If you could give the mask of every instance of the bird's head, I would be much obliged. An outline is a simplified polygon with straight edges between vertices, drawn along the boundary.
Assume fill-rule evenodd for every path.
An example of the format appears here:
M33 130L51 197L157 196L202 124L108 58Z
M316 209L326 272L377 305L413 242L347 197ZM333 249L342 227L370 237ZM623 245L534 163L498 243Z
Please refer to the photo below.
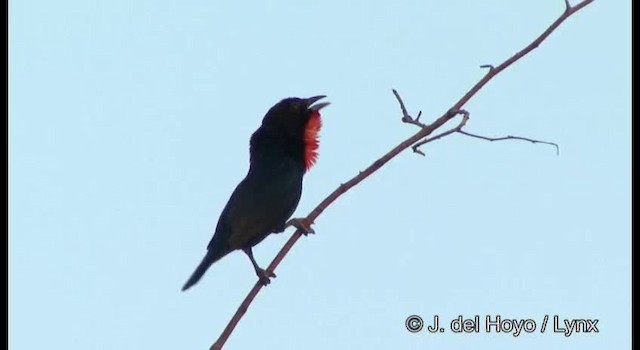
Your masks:
M280 101L269 110L265 116L262 123L262 127L270 130L281 136L290 142L292 147L303 147L304 166L306 171L314 164L317 158L317 151L319 144L318 136L322 124L320 110L330 104L329 102L317 102L327 96L320 95L307 98L287 98Z

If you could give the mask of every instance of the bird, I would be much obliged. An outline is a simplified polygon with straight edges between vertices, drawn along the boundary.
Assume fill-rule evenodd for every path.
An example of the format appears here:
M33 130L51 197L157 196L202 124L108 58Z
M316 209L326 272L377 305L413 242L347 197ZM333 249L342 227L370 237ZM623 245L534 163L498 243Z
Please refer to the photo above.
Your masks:
M320 111L331 103L321 101L326 95L320 95L307 98L290 97L283 99L269 109L263 118L260 126L251 136L249 144L249 169L244 179L238 184L221 213L213 236L208 244L206 254L182 288L182 292L188 289L199 281L211 265L235 250L242 250L250 260L260 283L264 286L268 285L275 274L260 267L253 256L252 248L273 233L280 233L290 226L297 228L304 234L315 233L305 218L291 218L300 201L304 175L318 160L319 134L322 124Z

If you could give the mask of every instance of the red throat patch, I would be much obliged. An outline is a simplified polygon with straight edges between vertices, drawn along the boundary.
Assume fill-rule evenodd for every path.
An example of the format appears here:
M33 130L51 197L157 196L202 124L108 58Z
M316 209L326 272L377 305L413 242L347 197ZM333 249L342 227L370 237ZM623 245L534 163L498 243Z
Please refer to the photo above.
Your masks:
M314 165L317 160L318 156L319 138L319 132L321 128L322 124L320 113L316 110L312 110L311 115L309 119L305 128L304 139L305 146L304 159L305 167L305 171L307 171Z

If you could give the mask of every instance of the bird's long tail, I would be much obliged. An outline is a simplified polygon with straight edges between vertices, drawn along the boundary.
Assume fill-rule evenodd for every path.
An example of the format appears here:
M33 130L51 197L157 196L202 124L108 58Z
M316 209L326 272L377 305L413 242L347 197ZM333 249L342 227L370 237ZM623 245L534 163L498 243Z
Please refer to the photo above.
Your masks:
M206 254L200 263L187 281L182 288L182 291L184 291L196 284L201 278L205 273L210 266L219 259L226 254L216 254L213 250L208 250Z

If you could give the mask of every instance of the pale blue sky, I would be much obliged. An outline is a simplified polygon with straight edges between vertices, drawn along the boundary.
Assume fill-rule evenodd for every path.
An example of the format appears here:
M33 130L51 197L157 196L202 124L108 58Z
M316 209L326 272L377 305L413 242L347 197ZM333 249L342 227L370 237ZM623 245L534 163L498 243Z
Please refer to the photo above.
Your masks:
M331 191L416 130L400 122L400 112L390 88L398 88L412 113L422 109L425 122L440 115L485 73L478 65L500 62L539 35L563 10L563 0L403 1L56 1L22 0L9 3L9 340L11 349L205 349L215 340L256 279L247 257L235 252L213 266L198 285L184 294L180 288L202 256L223 206L248 167L248 140L268 108L283 97L327 94L332 105L325 110L319 161L308 175L297 215L304 215ZM621 349L630 347L631 129L631 1L598 0L570 19L538 49L491 82L466 107L472 114L466 130L493 136L513 134L554 141L562 145L559 158L552 147L516 142L490 143L455 135L424 148L426 158L407 151L341 198L316 221L316 236L301 239L277 271L278 278L261 292L227 344L229 349ZM599 320L597 334L521 334L409 334L403 323L410 313L449 320L461 314L542 320L544 314ZM255 249L256 258L265 267L289 236L289 232L271 237Z

